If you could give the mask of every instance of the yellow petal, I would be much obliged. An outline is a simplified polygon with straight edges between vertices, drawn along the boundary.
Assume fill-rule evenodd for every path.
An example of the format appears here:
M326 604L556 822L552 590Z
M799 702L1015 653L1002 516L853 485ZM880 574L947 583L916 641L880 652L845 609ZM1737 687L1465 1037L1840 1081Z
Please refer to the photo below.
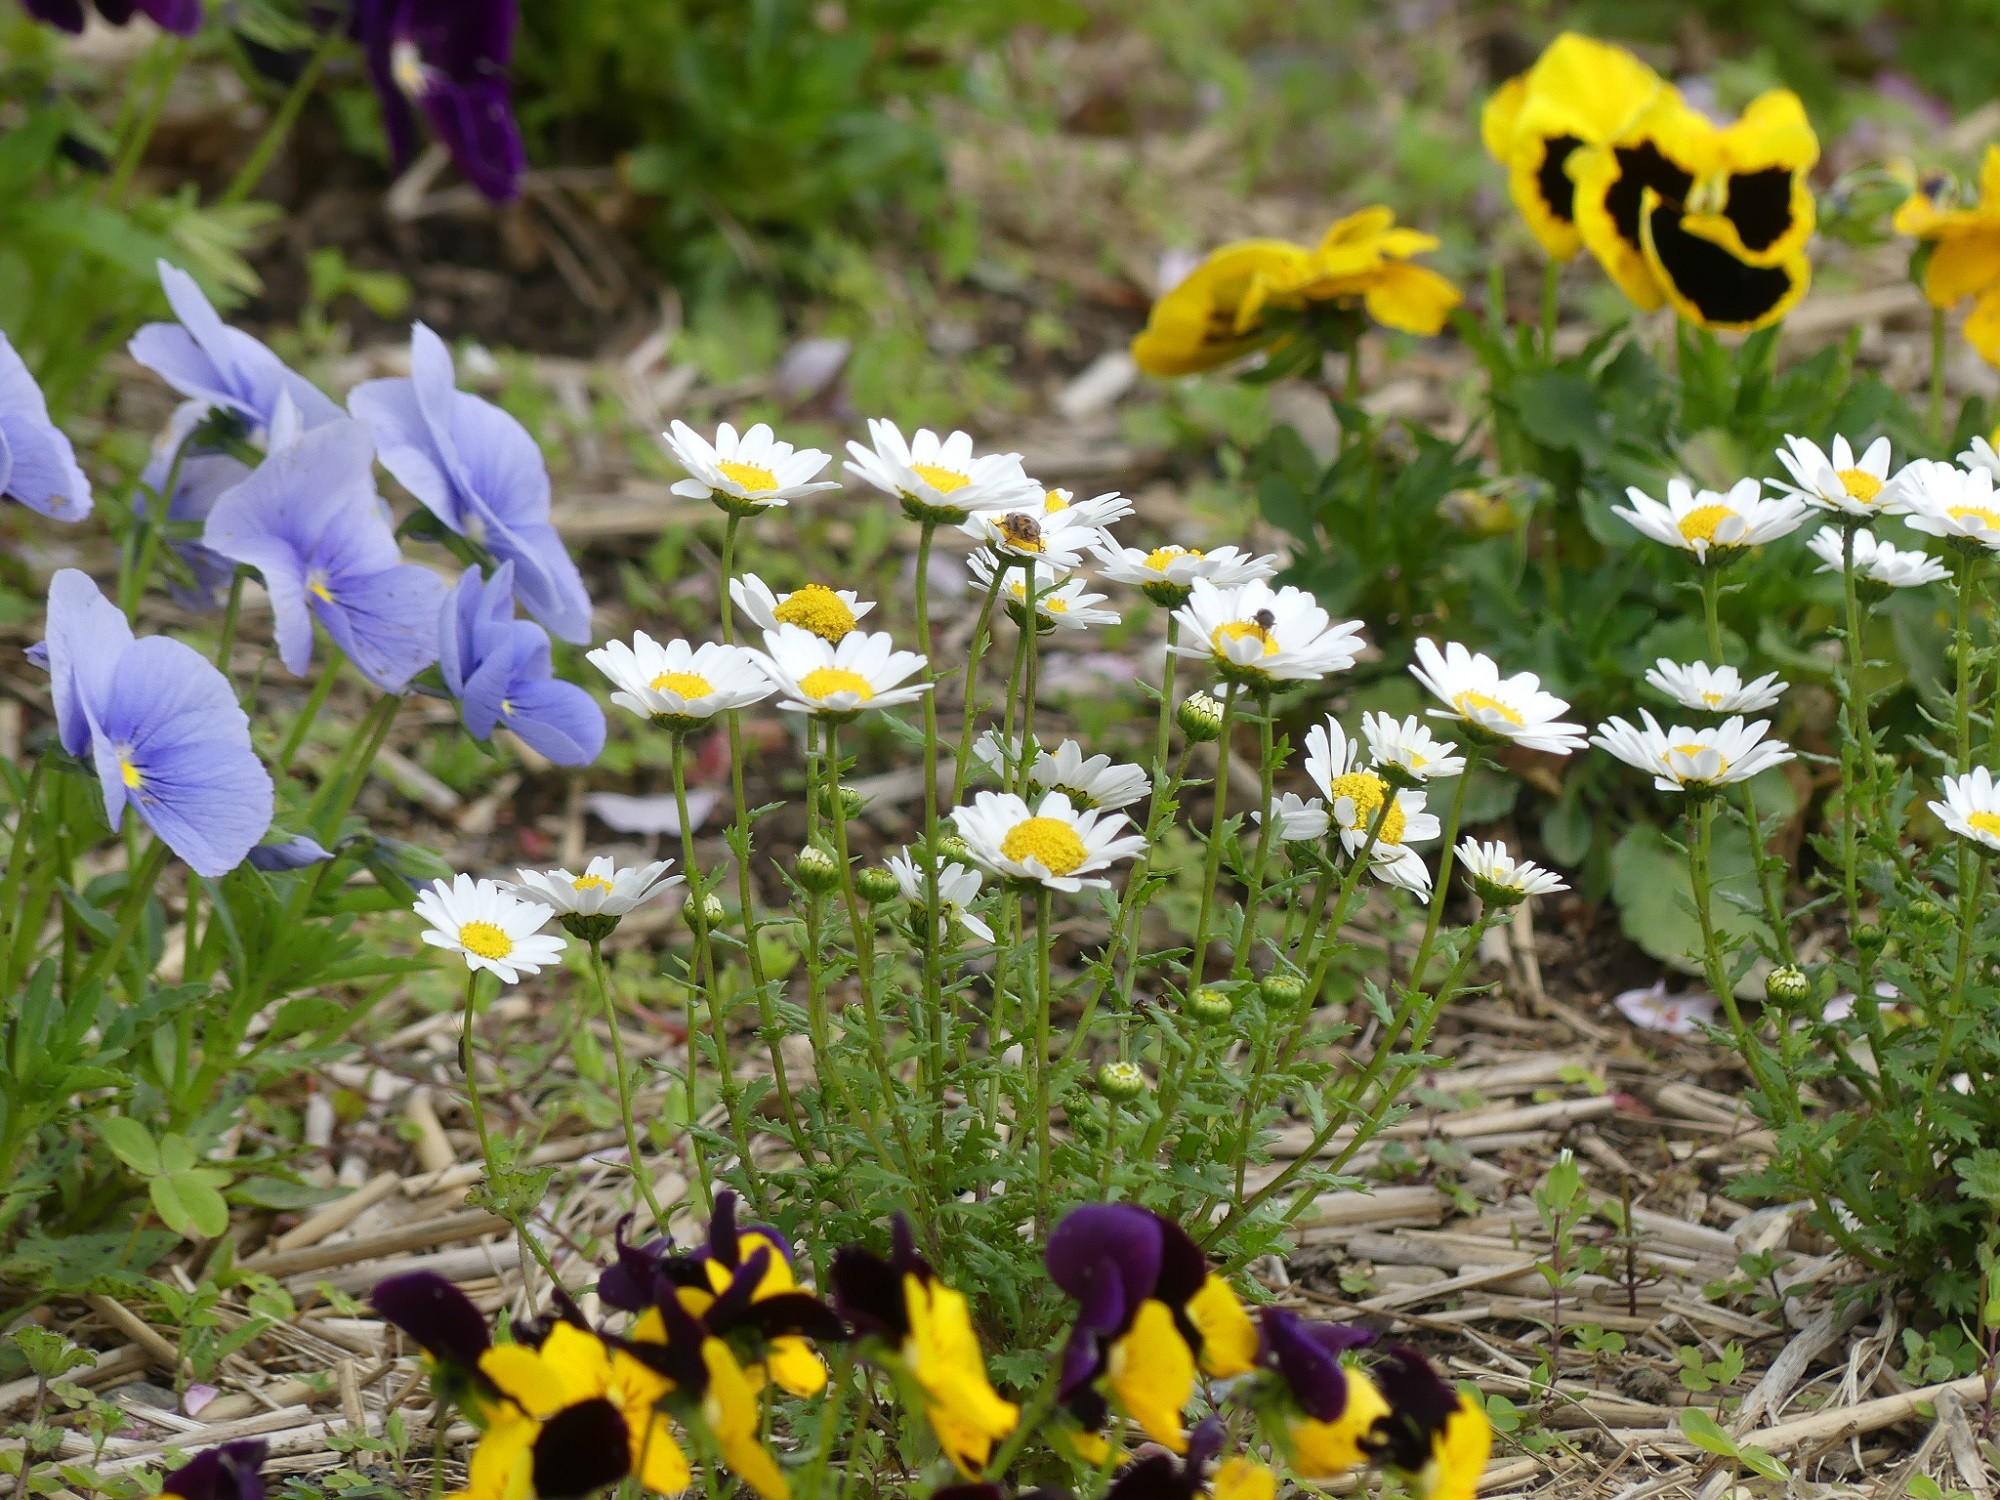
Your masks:
M534 1500L533 1479L533 1443L540 1425L509 1410L495 1418L477 1443L469 1463L467 1487L457 1494L469 1500Z
M674 1495L688 1488L692 1481L691 1467L664 1416L655 1416L634 1431L644 1435L635 1445L633 1465L644 1487L657 1494Z
M769 1250L769 1260L763 1276L753 1294L753 1300L759 1300L794 1289L797 1284L789 1261L782 1246L763 1232L751 1231L740 1236L740 1257L746 1261L760 1249Z
M759 1440L760 1413L755 1393L727 1345L716 1338L704 1339L701 1351L709 1378L701 1412L730 1468L765 1500L788 1500L789 1486L775 1460Z
M1799 172L1811 167L1819 157L1819 142L1798 96L1789 90L1775 88L1755 98L1736 121L1717 134L1714 144L1719 169L1733 173L1777 167Z
M1662 84L1656 72L1627 50L1574 32L1564 32L1552 41L1526 76L1527 99L1519 126L1541 130L1554 126L1573 135L1588 145L1614 138L1649 103Z
M1146 329L1133 341L1132 355L1143 371L1160 376L1189 374L1223 365L1256 348L1264 336L1260 327L1239 326L1245 300L1254 297L1258 310L1271 305L1298 305L1299 291L1315 274L1312 254L1303 247L1283 241L1255 240L1226 245L1209 256L1183 281L1154 303Z
M1969 344L1991 365L2000 367L2000 287L1987 290L1978 298L1964 324L1963 332Z
M804 1338L787 1335L772 1339L766 1357L771 1378L788 1393L802 1398L814 1396L827 1385L828 1375L823 1361Z
M941 1445L963 1472L974 1476L984 1465L992 1441L1012 1431L1019 1417L1018 1406L1001 1398L991 1387L965 1298L955 1290L911 1274L903 1279L911 1331L902 1351L906 1363L931 1400L926 1412Z
M1340 1416L1330 1423L1299 1417L1291 1426L1295 1465L1302 1478L1321 1479L1334 1477L1364 1463L1367 1457L1358 1442L1390 1408L1370 1378L1355 1365L1346 1366L1347 1400Z
M568 1323L557 1323L543 1344L540 1353L543 1364L557 1375L562 1382L567 1404L606 1395L611 1384L612 1362L610 1348L595 1335Z
M522 1345L503 1344L490 1347L481 1354L478 1367L504 1395L530 1416L544 1420L569 1403L566 1384L556 1370L546 1364L538 1352Z
M2000 283L2000 227L1939 238L1933 249L1926 268L1925 294L1934 306L1947 307L1967 296L1978 294Z
M1185 1307L1186 1315L1201 1336L1200 1365L1204 1373L1214 1379L1226 1379L1249 1372L1256 1366L1260 1344L1257 1327L1228 1283L1212 1273Z
M1462 301L1462 294L1448 279L1426 267L1400 263L1384 265L1370 280L1365 296L1367 311L1380 324L1422 336L1434 336L1442 330L1451 310Z
M1479 1482L1491 1454L1492 1430L1483 1410L1471 1397L1461 1394L1457 1410L1447 1419L1445 1427L1433 1440L1432 1456L1424 1471L1413 1477L1413 1487L1422 1500L1476 1500Z
M1109 1364L1110 1385L1127 1413L1149 1437L1179 1454L1187 1450L1182 1414L1192 1394L1196 1375L1194 1357L1166 1305L1152 1298L1142 1303L1128 1331L1111 1346Z
M1225 1461L1218 1469L1212 1482L1213 1500L1276 1500L1276 1477L1271 1469L1246 1457L1236 1456Z
M1527 97L1527 77L1521 74L1502 83L1487 100L1482 109L1481 120L1482 141L1489 155L1502 164L1508 162L1515 140L1516 128Z
M1981 190L1981 208L2000 209L2000 145L1989 144L1982 162L1980 178Z
M1384 206L1375 205L1360 210L1336 221L1325 233L1318 248L1323 253L1344 246L1372 241L1390 230L1394 224L1394 211Z

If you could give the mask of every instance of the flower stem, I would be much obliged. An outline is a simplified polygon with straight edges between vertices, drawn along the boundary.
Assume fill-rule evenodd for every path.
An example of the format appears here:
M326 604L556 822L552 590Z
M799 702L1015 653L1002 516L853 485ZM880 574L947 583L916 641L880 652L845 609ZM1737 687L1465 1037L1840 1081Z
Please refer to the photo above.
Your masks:
M642 1158L634 1108L631 1083L618 1011L601 951L601 940L593 938L589 943L590 966L610 1034L621 1113L631 1171L638 1191L658 1231L665 1233L666 1217L656 1197Z
M693 947L687 971L685 1089L690 1149L705 1213L712 1212L714 1200L712 1183L698 1132L700 1114L696 1083L698 1003L705 975L712 985L713 977L705 903L706 889L696 857L685 786L685 736L673 736L671 763L677 814L688 893L684 908L693 938ZM730 1080L725 1077L722 1086L727 1095Z
M1262 815L1248 879L1247 893L1241 908L1236 937L1232 978L1242 978L1249 973L1256 910L1262 898L1269 853L1273 840L1274 813L1272 796L1275 767L1274 729L1271 712L1270 694L1262 695L1259 703L1260 807ZM1393 791L1385 801L1385 807L1393 797Z
M295 757L308 735L331 691L345 658L341 648L328 642L329 654L305 704L289 730L276 758L280 772L288 772ZM242 576L240 572L236 582L240 584Z
M1421 989L1448 895L1455 854L1455 844L1462 818L1468 790L1480 758L1475 748L1468 744L1465 767L1458 780L1443 831L1442 847L1423 934L1410 970L1410 984L1413 989Z
M955 806L962 801L973 761L972 749L978 715L978 675L985 649L991 639L991 621L1005 576L1005 570L996 568L968 645L961 733L954 768L952 799Z
M1052 1175L1052 1152L1049 1045L1052 1002L1052 893L1047 886L1038 886L1036 893L1037 956L1036 1011L1033 1046L1034 1111L1037 1146L1036 1191L1036 1238L1045 1236L1050 1223L1049 1200Z
M328 27L326 35L286 94L251 154L218 200L217 207L228 207L245 201L256 187L295 126L299 116L336 48L343 39L342 27Z
M1930 342L1930 362L1928 401L1928 425L1936 439L1942 443L1946 436L1944 417L1946 358L1946 315L1944 309L1934 307L1931 311Z

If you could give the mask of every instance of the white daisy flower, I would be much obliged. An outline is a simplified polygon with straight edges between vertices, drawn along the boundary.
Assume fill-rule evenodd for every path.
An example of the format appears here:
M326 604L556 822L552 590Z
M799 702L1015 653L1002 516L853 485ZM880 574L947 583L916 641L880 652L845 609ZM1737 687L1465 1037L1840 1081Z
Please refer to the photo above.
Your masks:
M1668 994L1665 980L1661 979L1650 987L1630 989L1613 997L1613 1006L1633 1024L1650 1031L1676 1036L1696 1035L1715 1020L1718 1001L1711 995L1695 992L1674 996Z
M1070 489L1053 487L1045 492L1043 510L1048 515L1067 514L1078 523L1095 528L1103 535L1101 539L1108 542L1108 527L1134 514L1134 507L1131 501L1116 491L1102 493L1087 500L1077 501Z
M956 862L943 864L938 875L940 938L954 923L983 942L993 944L996 935L985 921L971 912L970 907L982 886L982 877L978 871ZM922 905L926 899L924 871L913 861L907 848L899 855L891 855L887 861L904 899Z
M1359 744L1348 737L1339 721L1331 716L1307 732L1304 770L1324 799L1332 827L1338 829L1344 850L1352 857L1368 845L1369 833L1381 815L1381 827L1375 838L1370 858L1381 863L1402 862L1407 845L1439 837L1442 827L1436 816L1426 811L1426 794L1412 789L1392 789L1383 776L1373 770L1359 767ZM1385 816L1380 813L1392 790L1395 798ZM1427 870L1423 879L1428 890Z
M1270 579L1278 570L1281 562L1276 555L1254 556L1232 545L1203 551L1170 543L1148 551L1137 547L1125 547L1107 540L1095 549L1102 577L1150 590L1163 587L1175 591L1175 597L1158 601L1178 604L1198 577L1220 588L1232 588L1253 581Z
M1767 721L1746 722L1742 717L1732 717L1718 727L1694 729L1679 725L1664 730L1648 711L1641 710L1642 728L1615 717L1601 726L1591 741L1631 766L1654 776L1654 787L1666 791L1705 790L1746 781L1768 768L1796 758L1785 742L1763 738L1771 728Z
M1406 846L1395 846L1388 849L1379 849L1369 864L1370 874L1384 883L1406 891L1420 898L1428 898L1432 888L1432 873L1420 854Z
M1079 631L1095 626L1118 624L1120 617L1115 611L1096 608L1108 596L1089 591L1085 580L1076 576L1063 581L1056 570L1039 561L1035 566L1035 609L1039 620L1062 630ZM1026 569L1009 566L1001 586L1001 595L1016 613L1025 607L1027 595ZM974 552L967 560L970 574L980 589L990 589L997 565L989 552Z
M1942 562L1920 549L1901 549L1879 540L1866 528L1853 532L1853 561L1857 579L1891 588L1915 587L1948 579L1952 576ZM1809 550L1823 562L1818 573L1841 573L1845 566L1842 531L1826 526L1806 542Z
M996 875L1068 892L1110 884L1097 873L1117 861L1135 856L1146 847L1142 834L1118 835L1129 821L1123 813L1078 812L1061 792L1048 793L1033 810L1020 796L982 790L970 805L953 809L951 816L960 837L972 848L975 859Z
M1084 553L1103 536L1098 528L1079 518L1073 510L1047 514L1035 510L977 511L962 523L959 530L1003 557L1025 561L1038 560L1065 574L1076 566Z
M898 497L912 518L947 524L961 524L970 514L990 510L1041 510L1047 492L1023 472L1019 454L974 455L971 436L957 431L944 438L922 428L907 442L894 422L873 418L868 423L871 447L850 441L847 470L883 492Z
M1438 739L1415 714L1399 720L1386 713L1371 711L1363 714L1362 727L1373 765L1395 776L1418 782L1449 778L1463 772L1466 761L1454 743Z
M1684 665L1662 657L1644 675L1646 683L1684 708L1698 711L1731 714L1761 712L1775 705L1790 685L1772 673L1746 682L1733 665L1714 667L1700 661Z
M1878 437L1857 461L1846 436L1834 437L1830 454L1809 440L1788 435L1776 455L1794 482L1770 481L1773 488L1814 508L1859 517L1898 513L1902 506L1897 487L1889 479L1892 446L1886 437Z
M1045 792L1061 792L1080 810L1116 810L1140 801L1152 790L1147 772L1137 765L1113 762L1107 754L1085 757L1077 741L1065 739L1053 753L1039 752L1029 768L1029 778Z
M1185 604L1175 614L1182 628L1182 642L1171 648L1181 655L1209 662L1230 684L1266 691L1280 682L1316 680L1351 667L1357 658L1363 626L1357 620L1334 625L1325 609L1306 591L1289 586L1274 590L1260 579L1226 590L1198 577Z
M1557 875L1531 861L1514 859L1501 841L1484 842L1468 837L1457 846L1457 854L1481 899L1494 906L1513 905L1530 896L1552 894L1568 889L1567 884Z
M519 870L519 880L508 885L515 894L551 908L558 917L574 915L623 917L646 901L681 882L682 876L666 874L674 861L666 859L620 870L610 856L593 857L580 877L563 868L551 871Z
M1993 850L2000 850L2000 787L1987 767L1978 765L1965 775L1942 778L1944 800L1928 802L1929 808L1951 832Z
M1969 447L1958 455L1958 463L1968 469L1981 468L2000 480L2000 455L1987 437L1979 436L1972 439Z
M731 598L764 633L785 625L795 625L835 645L858 626L858 621L874 609L875 602L861 600L852 590L835 590L823 584L812 583L780 596L753 573L730 580Z
M798 449L776 438L769 424L758 423L739 436L732 423L722 422L712 445L684 422L675 419L664 438L673 455L692 477L675 483L671 492L688 498L713 499L724 508L744 513L787 505L791 500L840 487L837 481L816 479L833 456L815 449Z
M772 686L757 665L756 653L740 647L710 642L695 648L679 638L660 645L644 632L636 632L630 645L616 640L585 654L587 659L615 685L611 701L642 717L683 732L726 711L757 703L770 695Z
M1315 843L1327 834L1331 826L1330 816L1323 801L1319 798L1305 799L1295 793L1287 792L1279 795L1269 810L1281 839L1286 842ZM1260 824L1265 820L1265 814L1252 812L1252 820Z
M928 684L901 685L926 664L921 654L896 650L890 634L852 632L836 645L796 625L785 624L765 635L767 651L750 653L779 695L780 709L845 720L868 708L882 708L917 701Z
M564 938L538 931L556 914L550 906L523 900L496 882L458 874L449 886L437 881L420 892L412 910L428 924L421 936L424 943L460 954L469 969L491 971L505 984L517 984L522 974L533 974L558 962L566 945Z
M1995 473L1982 465L1969 471L1939 461L1921 460L1909 464L1896 479L1903 496L1905 523L1915 530L1962 545L2000 551L2000 499L1994 495Z
M1697 561L1727 561L1748 548L1787 536L1799 525L1806 511L1805 502L1793 496L1766 497L1759 481L1745 478L1726 492L1695 491L1685 479L1670 480L1666 502L1654 500L1635 487L1626 489L1632 508L1612 507L1613 512L1651 539L1692 554Z
M1435 696L1449 706L1449 710L1429 710L1429 716L1459 721L1484 734L1550 753L1566 755L1587 743L1582 726L1559 721L1569 704L1542 689L1537 675L1529 671L1502 678L1493 659L1450 641L1442 650L1426 637L1416 643L1412 675Z

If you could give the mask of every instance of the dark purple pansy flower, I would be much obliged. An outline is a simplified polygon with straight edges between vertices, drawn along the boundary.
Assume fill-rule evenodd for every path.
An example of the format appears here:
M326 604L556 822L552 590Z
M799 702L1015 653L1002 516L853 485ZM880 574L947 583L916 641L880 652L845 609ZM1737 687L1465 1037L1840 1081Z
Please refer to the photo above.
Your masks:
M383 1319L400 1329L437 1362L472 1372L493 1340L485 1317L461 1290L434 1271L415 1271L378 1281L370 1295L370 1302Z
M251 747L248 721L228 681L202 656L181 642L161 637L135 638L125 617L88 576L72 568L57 572L49 590L46 653L61 745L69 754L92 761L98 773L109 823L117 830L128 804L167 846L200 875L217 877L237 867L269 828L273 807L272 781Z
M579 574L550 519L550 482L541 450L523 425L496 405L457 389L451 353L433 331L419 322L412 330L411 377L365 381L349 394L349 410L372 428L380 461L445 527L487 549L496 559L515 563L515 592L523 607L558 637L585 645L591 639L590 602Z
M74 521L87 517L92 508L91 485L78 464L69 438L51 421L42 391L4 334L0 332L0 494L55 520Z
M554 678L549 635L540 625L514 617L513 562L502 562L489 581L478 569L468 569L442 607L439 667L469 733L483 741L504 726L553 763L571 766L589 765L603 748L607 727L601 706L582 687Z
M904 1284L905 1276L914 1275L926 1283L936 1278L927 1260L916 1249L909 1221L899 1212L892 1220L891 1255L885 1260L858 1246L846 1246L836 1250L830 1270L836 1311L862 1336L875 1336L900 1349L911 1333L911 1326Z
M1178 1312L1202 1287L1209 1271L1201 1251L1178 1225L1134 1204L1087 1204L1072 1211L1051 1231L1044 1260L1052 1281L1080 1305L1064 1349L1060 1394L1066 1400L1084 1391L1108 1365L1110 1347L1130 1328L1143 1302L1155 1298ZM1191 1328L1183 1332L1195 1344Z
M1185 1456L1178 1460L1168 1453L1156 1453L1128 1466L1107 1492L1104 1500L1196 1500L1202 1493L1207 1468L1219 1454L1225 1434L1221 1420L1210 1416L1190 1431Z
M1390 1409L1388 1416L1378 1419L1367 1443L1377 1461L1409 1474L1421 1473L1430 1461L1435 1443L1460 1410L1460 1396L1435 1370L1422 1355L1406 1346L1386 1346L1383 1359L1372 1370L1373 1380Z
M511 103L509 74L518 18L517 0L356 0L351 30L363 48L370 78L379 96L397 170L407 167L414 154L417 136L413 106L421 106L433 129L473 186L495 203L516 198L527 159Z
M263 1439L249 1439L228 1443L199 1453L181 1468L168 1474L162 1482L161 1494L179 1496L183 1500L263 1500L265 1489L259 1470L268 1449Z
M162 260L157 269L165 292L179 323L151 323L141 328L128 344L132 356L189 399L235 415L243 421L253 442L263 440L279 417L281 399L289 398L299 426L308 430L342 418L339 406L290 368L261 341L224 323L191 276Z
M1346 1408L1348 1383L1340 1355L1371 1343L1376 1335L1368 1330L1351 1325L1310 1322L1283 1308L1267 1307L1260 1311L1266 1360L1282 1376L1301 1412L1319 1422L1336 1422Z
M144 14L164 30L183 36L192 36L199 30L203 17L202 0L94 0L96 10L110 23L123 26L136 14ZM23 0L24 8L39 20L74 34L81 34L85 25L85 12L82 0Z
M412 676L437 659L437 620L446 595L445 583L425 567L403 563L372 474L373 447L365 425L344 418L302 434L292 445L271 453L250 476L216 501L204 528L203 543L219 555L258 570L270 595L281 661L296 675L304 675L312 656L315 619L369 681L387 692L402 692Z

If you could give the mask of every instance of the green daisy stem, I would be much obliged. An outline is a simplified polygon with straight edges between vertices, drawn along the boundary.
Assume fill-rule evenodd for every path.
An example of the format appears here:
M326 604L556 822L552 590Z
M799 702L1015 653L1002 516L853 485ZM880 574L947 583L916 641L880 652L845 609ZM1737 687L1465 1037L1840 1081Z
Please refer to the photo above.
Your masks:
M631 1171L638 1193L659 1232L666 1231L666 1217L656 1197L643 1161L635 1115L630 1072L624 1045L618 1009L601 951L601 938L591 938L588 945L590 968L610 1034L621 1115Z
M1274 728L1271 711L1270 693L1260 694L1258 723L1260 760L1260 823L1249 874L1246 896L1241 908L1235 943L1236 951L1232 967L1232 978L1241 979L1249 974L1256 910L1262 899L1273 836L1272 796L1275 770Z
M708 923L704 907L706 891L696 854L685 786L685 735L675 734L672 741L671 766L688 896L683 908L694 940L687 975L685 1010L685 1103L688 1119L688 1142L704 1213L712 1212L714 1200L712 1180L698 1132L700 1113L696 1076L699 1005L705 976L711 975Z
M1049 1046L1052 1005L1052 891L1046 886L1036 887L1036 1013L1033 1038L1034 1118L1037 1146L1035 1216L1037 1240L1046 1235L1050 1222L1050 1192L1053 1173L1052 1149Z
M1420 991L1449 893L1449 883L1455 860L1455 845L1469 788L1479 760L1477 752L1468 744L1465 768L1458 779L1443 831L1443 840L1438 869L1429 904L1424 931L1409 973L1411 987Z
M1928 389L1928 425L1937 440L1942 442L1946 436L1944 413L1947 339L1946 341L1946 311L1935 307L1931 310L1930 327L1930 365Z
M1954 653L1956 657L1955 732L1956 770L1961 776L1970 769L1972 749L1971 718L1971 699L1975 672L1972 657L1972 620L1979 555L1968 550L1961 553L1955 580L1957 603L1954 637Z
M999 593L1005 578L1005 570L996 567L968 646L961 732L954 767L952 798L954 807L963 800L973 761L973 745L978 717L978 674L985 650L990 640L992 620Z
M1036 756L1034 724L1038 686L1040 621L1037 611L1038 579L1036 568L1031 563L1024 572L1024 604L1026 664L1022 697L1022 731L1020 755L1020 795L1029 796L1031 785L1030 772Z

